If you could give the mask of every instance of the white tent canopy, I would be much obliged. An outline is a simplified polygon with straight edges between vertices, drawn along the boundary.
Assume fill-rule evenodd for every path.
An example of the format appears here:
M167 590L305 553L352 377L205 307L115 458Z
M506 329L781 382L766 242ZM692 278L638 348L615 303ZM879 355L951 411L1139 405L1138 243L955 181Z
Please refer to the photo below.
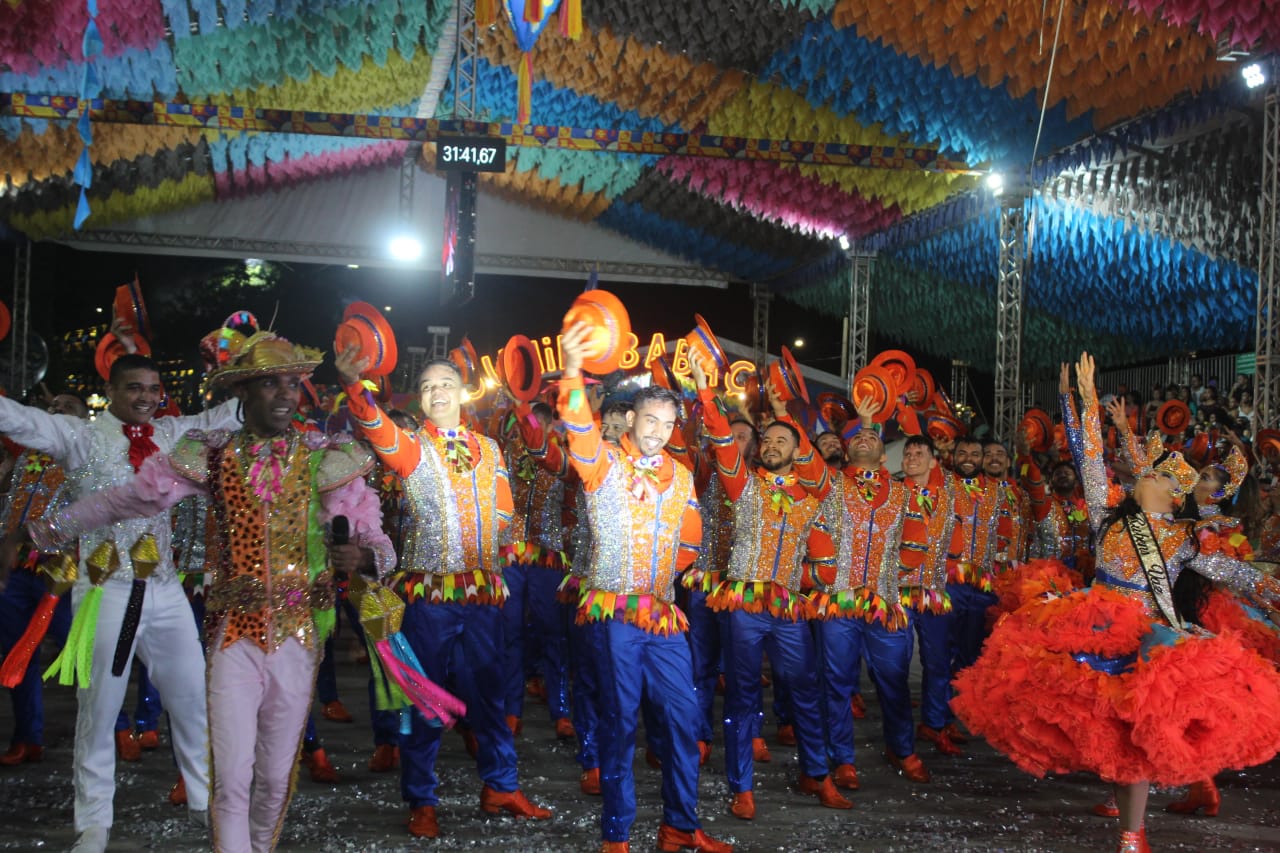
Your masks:
M391 266L402 263L392 259L387 248L392 236L409 230L425 246L421 260L406 266L439 271L445 206L445 179L414 169L411 217L400 216L401 171L398 165L283 188L251 196L207 202L70 236L63 242L77 248L242 258L253 257L283 261ZM648 247L600 226L574 221L482 193L477 203L476 272L542 276L580 275L598 267L600 279L726 287L725 277Z

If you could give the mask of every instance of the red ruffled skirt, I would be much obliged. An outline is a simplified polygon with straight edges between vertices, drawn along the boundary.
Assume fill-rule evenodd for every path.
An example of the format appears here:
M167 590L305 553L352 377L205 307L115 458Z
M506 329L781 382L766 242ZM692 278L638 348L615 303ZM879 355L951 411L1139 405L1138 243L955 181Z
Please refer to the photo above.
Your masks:
M1207 778L1222 770L1261 764L1280 752L1280 675L1231 629L1213 637L1181 636L1171 644L1153 646L1153 624L1141 604L1112 589L1095 587L1059 597L1031 601L999 620L978 661L955 677L952 707L966 726L1031 774L1088 771L1120 785L1147 781L1178 786Z

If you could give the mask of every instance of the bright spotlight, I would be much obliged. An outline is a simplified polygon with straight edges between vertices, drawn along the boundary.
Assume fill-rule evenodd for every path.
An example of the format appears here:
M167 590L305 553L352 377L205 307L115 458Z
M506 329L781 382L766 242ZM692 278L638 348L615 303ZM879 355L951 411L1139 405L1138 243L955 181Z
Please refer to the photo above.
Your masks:
M1261 63L1255 62L1243 67L1241 70L1242 75L1248 88L1253 89L1260 87L1266 82L1266 76Z
M842 251L848 251L850 247L850 242L847 235L841 234L839 237L839 246Z
M348 269L357 270L361 267L357 264L348 264L347 267Z
M986 177L986 184L989 189L997 195L1001 193L1004 187L1004 183L1003 176L999 173L992 172Z
M418 260L422 257L424 250L422 242L412 235L402 234L393 238L389 245L390 254L396 260L406 262L413 262Z
M389 305L385 305L387 306L384 306L384 311L387 312L391 312L393 307Z
M802 348L805 344L804 338L796 338L794 341L794 346L797 348Z

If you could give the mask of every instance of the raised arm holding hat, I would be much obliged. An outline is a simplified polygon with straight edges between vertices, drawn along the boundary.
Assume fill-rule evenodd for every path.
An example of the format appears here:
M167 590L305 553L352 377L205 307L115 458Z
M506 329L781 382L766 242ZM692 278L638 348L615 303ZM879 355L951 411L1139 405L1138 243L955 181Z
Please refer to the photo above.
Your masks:
M135 518L83 532L78 539L82 564L72 600L77 609L91 587L87 560L100 549L113 554L118 569L102 583L89 682L77 692L78 718L75 746L75 824L83 850L105 850L113 820L115 749L113 727L127 688L127 677L111 676L112 661L133 580L129 549L148 533L155 538L161 560L149 582L134 646L171 716L176 757L186 785L189 810L202 822L207 819L208 781L206 695L202 651L191 611L171 561L171 526L168 512L159 511L147 518ZM90 422L21 405L8 398L0 398L0 432L30 449L48 454L66 470L70 497L82 498L131 481L147 456L171 451L186 431L236 427L234 400L195 416L152 419L163 394L156 364L142 355L123 355L110 366L108 386L109 408Z
M362 480L373 460L357 443L292 428L304 381L321 359L319 351L296 346L269 332L259 332L248 338L228 362L209 377L210 386L229 388L243 408L245 425L234 432L222 429L190 431L165 454L154 454L141 464L138 476L59 511L33 535L61 539L132 517L164 513L186 496L208 493L215 519L208 551L218 555L207 598L209 741L215 775L211 807L215 848L230 851L274 849L292 791L297 755L311 699L321 644L334 623L334 571L387 573L396 563L392 545L381 529L377 494ZM325 547L323 522L345 516L352 532L352 542ZM158 686L160 673L148 666Z
M561 337L564 368L558 407L567 429L570 462L584 483L585 506L578 509L590 525L593 544L589 575L582 580L577 621L588 625L593 641L599 684L603 851L627 851L636 811L632 766L636 724L642 693L654 700L666 725L667 752L662 761L663 822L658 834L658 849L666 851L689 849L722 853L733 848L704 834L696 812L699 753L696 737L697 703L689 688L693 676L684 615L674 602L674 576L694 561L702 536L692 474L663 450L675 426L679 401L665 388L645 388L638 394L617 448L605 444L587 403L581 372L585 357L592 351L592 329L585 322L572 322Z
M429 361L416 379L423 415L422 428L410 432L393 423L358 380L368 363L367 357L353 346L337 353L336 365L347 392L352 419L390 471L402 478L412 520L405 541L402 558L408 596L402 631L432 681L455 693L467 705L467 720L477 741L477 768L483 780L479 806L488 813L506 811L518 817L547 819L552 812L531 803L519 788L513 735L504 718L504 632L501 609L506 593L499 556L502 533L511 520L513 508L508 472L497 442L462 425L463 376L452 360ZM411 732L401 743L401 790L411 809L410 834L429 837L439 836L435 766L442 731L414 715ZM452 664L459 647L469 670L458 673Z

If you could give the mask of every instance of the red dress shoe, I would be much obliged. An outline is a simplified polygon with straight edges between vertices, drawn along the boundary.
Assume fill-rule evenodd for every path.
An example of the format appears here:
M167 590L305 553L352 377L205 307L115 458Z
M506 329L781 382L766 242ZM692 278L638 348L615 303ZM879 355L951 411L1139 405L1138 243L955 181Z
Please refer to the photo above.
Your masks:
M560 718L555 721L555 734L558 739L569 739L576 737L576 732L569 718Z
M521 734L523 729L522 719L518 716L514 715L506 715L505 719L507 727L511 730L513 736L517 736Z
M480 803L481 808L485 813L495 814L505 811L518 818L530 818L538 820L549 819L553 815L550 810L531 803L520 789L510 792L498 792L493 790L486 785L482 789Z
M1137 831L1122 831L1120 837L1117 853L1151 853L1151 849L1148 843L1145 832L1145 828Z
M645 762L650 768L661 771L662 763L660 759L652 749L645 748L644 753Z
M755 818L756 809L753 792L751 791L745 791L734 794L730 806L730 813L734 816L743 820L751 820Z
M371 772L380 773L390 772L399 766L399 748L392 744L380 744L375 747L375 751L368 763L368 768Z
M580 788L583 794L597 796L601 794L600 771L598 767L583 771L580 777Z
M0 766L14 766L24 763L32 763L41 762L43 755L43 746L29 743L16 743L0 758Z
M969 736L962 732L956 722L953 721L945 726L941 731L955 744L966 744L969 740Z
M115 733L115 739L118 757L125 761L139 761L141 757L141 748L132 731L128 730L122 730Z
M861 694L856 694L851 697L850 703L852 715L855 719L865 719L867 712L867 708Z
M1193 815L1203 807L1205 816L1210 817L1217 816L1220 808L1220 794L1213 780L1209 780L1193 783L1190 787L1185 797L1166 806L1166 811L1171 813L1187 815Z
M526 680L526 694L537 700L542 701L546 701L546 689L544 680L539 677L535 677Z
M1113 793L1102 802L1095 804L1092 808L1093 814L1104 817L1113 818L1119 817L1119 810Z
M793 725L779 725L777 728L775 739L779 745L788 746L796 746L796 738Z
M630 853L629 841L601 841L600 853Z
M666 824L661 824L657 840L657 849L669 853L674 853L681 850L692 850L704 853L733 853L733 845L722 842L708 836L700 829L689 831L678 830Z
M699 757L699 766L702 766L706 764L710 757L712 752L712 744L708 741L698 741Z
M439 837L439 826L434 806L421 806L412 809L407 831L412 835L418 837L435 838Z
M474 759L478 756L478 742L473 732L469 729L458 728L457 730L464 741L464 746L469 756Z
M838 792L829 774L820 781L812 777L801 774L799 784L800 792L810 795L816 795L823 807L838 809L851 809L854 805Z
M771 762L771 755L767 744L763 738L755 738L752 740L753 756L753 760L757 762Z
M914 753L904 758L899 758L891 752L886 751L885 756L889 764L901 772L904 777L913 782L926 783L931 782L931 777L918 755Z
M845 764L841 764L836 767L832 774L834 782L837 787L849 790L858 790L860 786L856 769L853 765Z
M309 774L312 781L321 784L333 784L339 782L339 775L337 770L330 762L324 749L320 748L303 757L303 762L309 767Z
M322 715L325 719L336 722L345 723L352 723L354 719L344 706L340 700L326 703L322 706Z
M938 751L946 755L961 755L962 751L945 732L934 729L923 724L917 726L917 735L922 738L935 744Z
M177 806L187 805L188 801L184 778L180 776L177 782L168 794L168 800L172 805Z
M150 751L159 748L159 743L158 732L154 730L137 732L136 737L139 745L142 750Z

